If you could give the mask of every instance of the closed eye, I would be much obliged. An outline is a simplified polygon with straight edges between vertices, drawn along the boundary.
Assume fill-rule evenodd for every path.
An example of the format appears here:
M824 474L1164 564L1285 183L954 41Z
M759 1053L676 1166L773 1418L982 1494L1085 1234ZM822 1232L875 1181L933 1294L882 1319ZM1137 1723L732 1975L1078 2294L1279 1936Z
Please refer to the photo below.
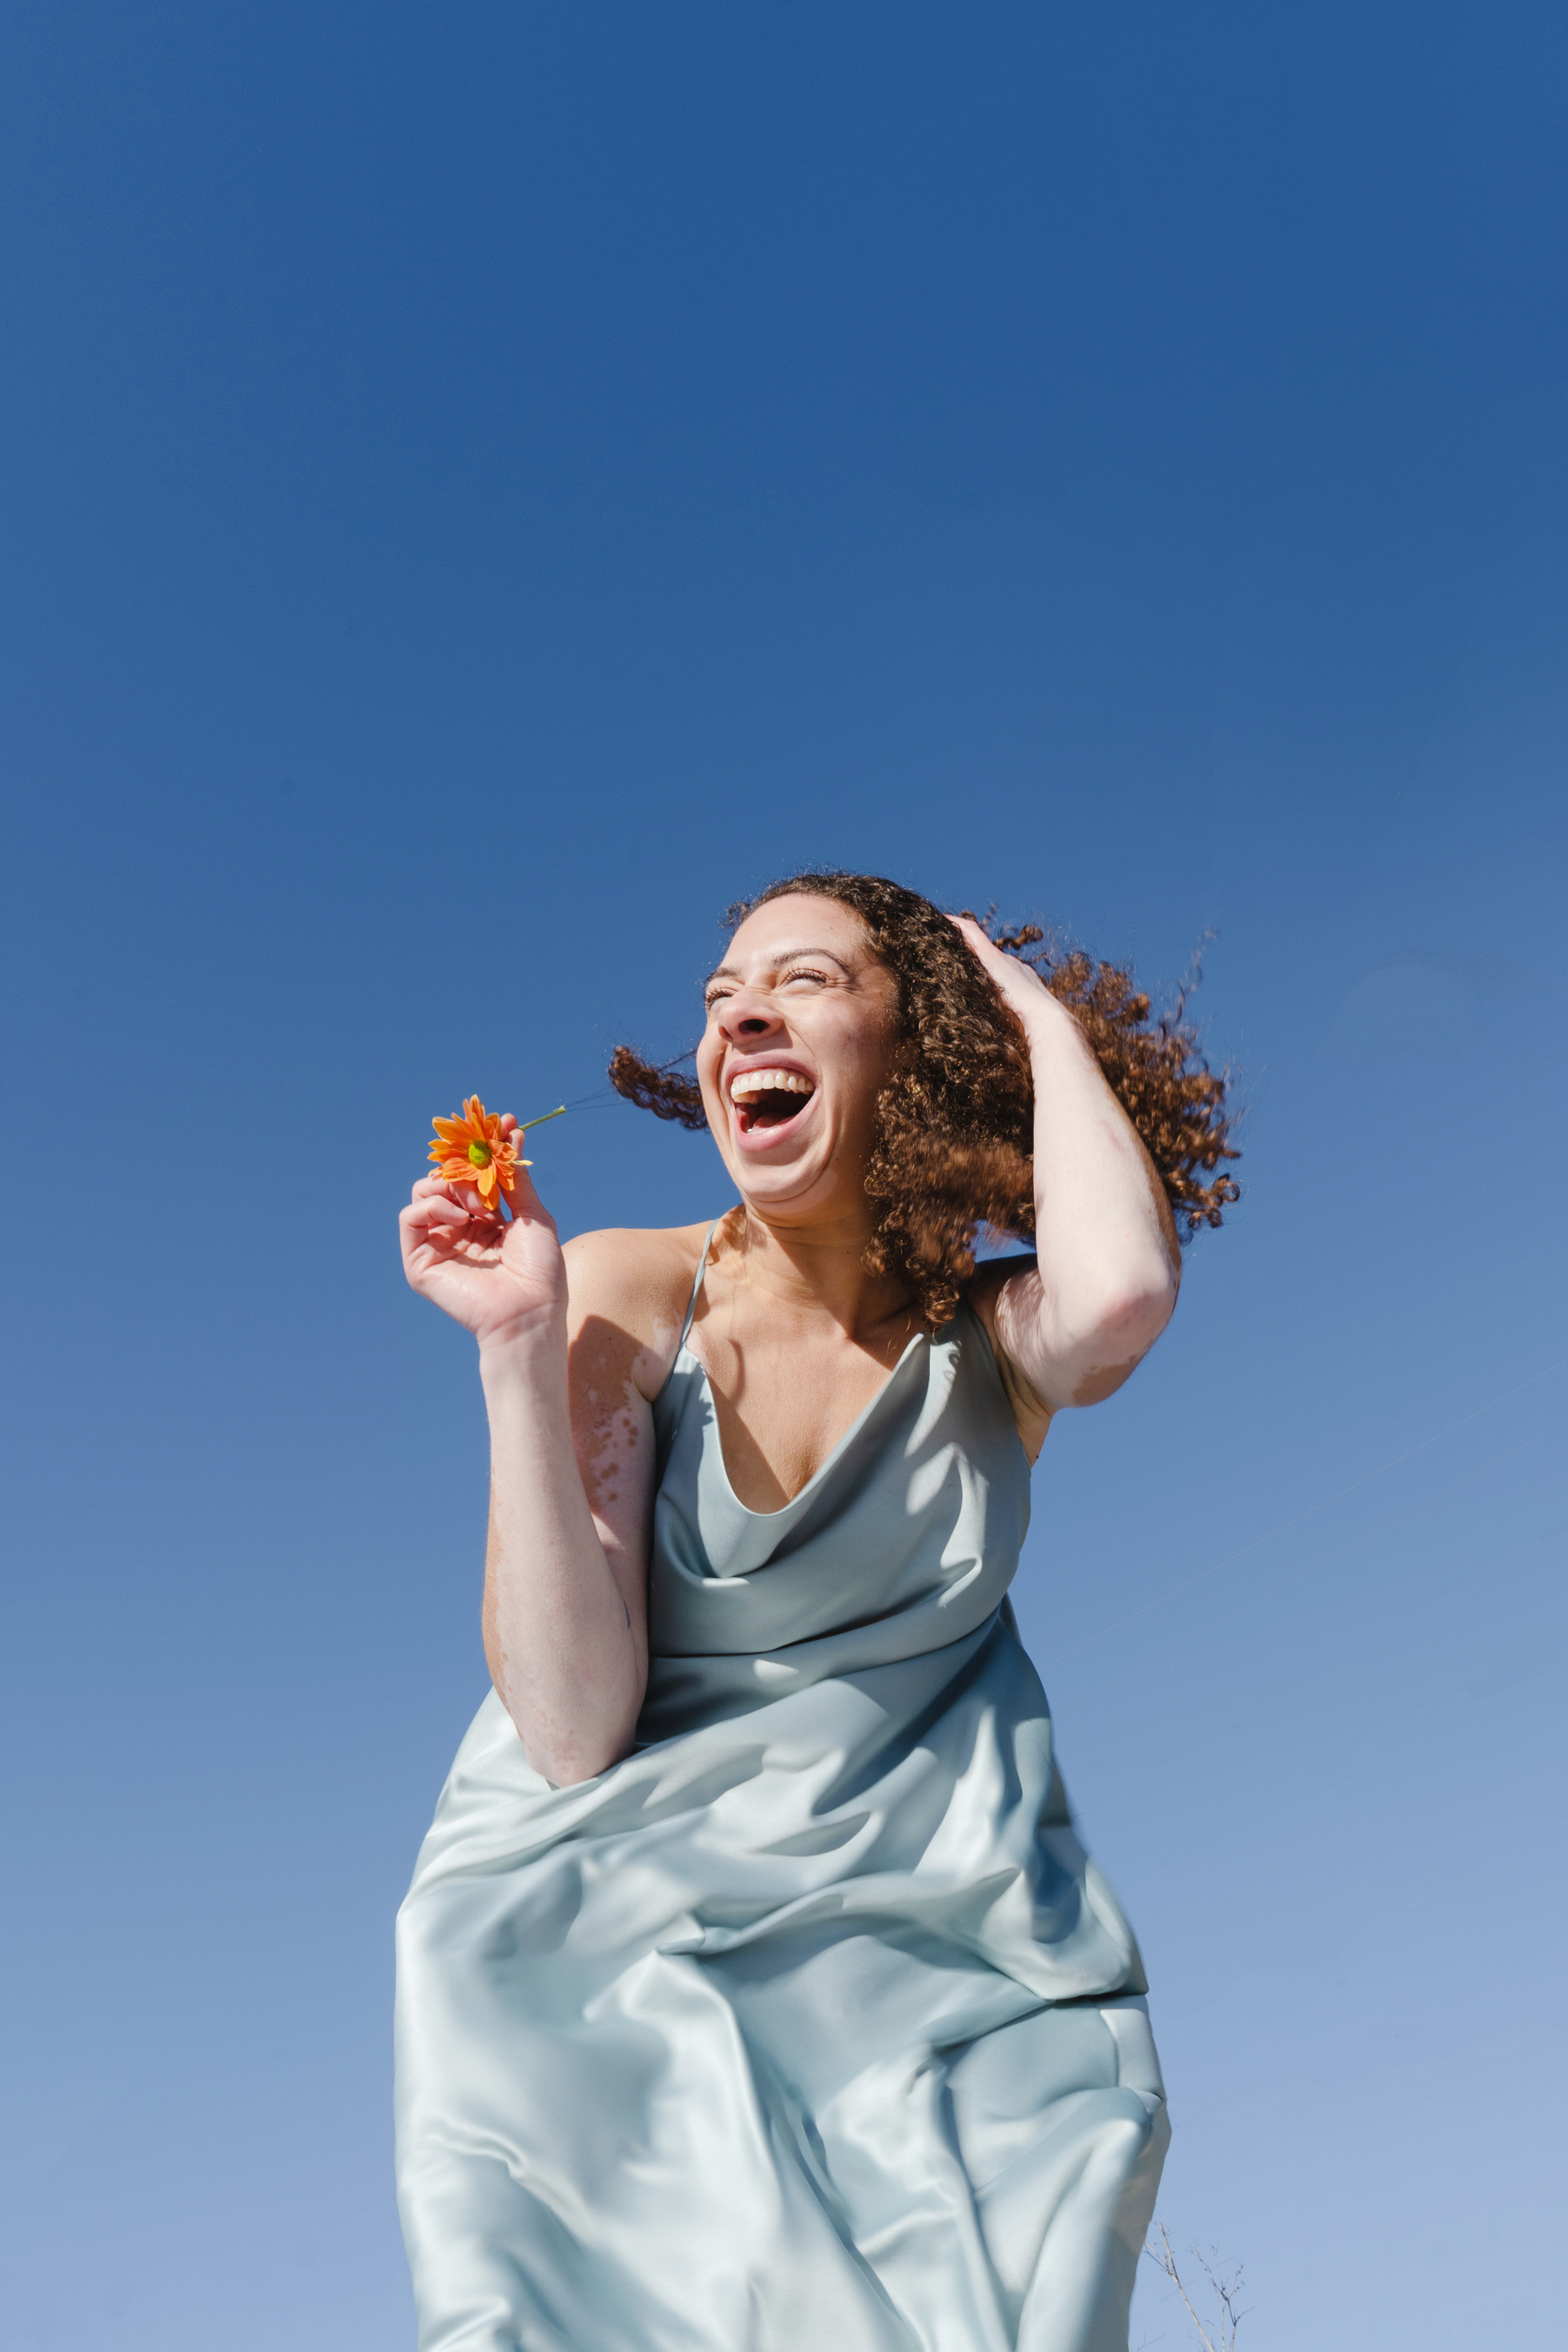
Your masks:
M781 975L778 986L788 986L798 981L821 985L830 984L831 974L815 969L806 968L791 970ZM709 1012L735 992L728 986L714 985L705 992L705 1010Z

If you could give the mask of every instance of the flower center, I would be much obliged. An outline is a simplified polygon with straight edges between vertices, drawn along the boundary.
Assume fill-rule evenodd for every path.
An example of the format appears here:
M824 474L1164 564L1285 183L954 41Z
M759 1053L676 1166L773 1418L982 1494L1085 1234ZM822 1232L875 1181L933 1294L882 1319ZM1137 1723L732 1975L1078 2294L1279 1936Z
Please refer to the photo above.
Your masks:
M476 1139L468 1146L466 1155L469 1161L476 1168L484 1169L492 1163L492 1151L486 1142Z

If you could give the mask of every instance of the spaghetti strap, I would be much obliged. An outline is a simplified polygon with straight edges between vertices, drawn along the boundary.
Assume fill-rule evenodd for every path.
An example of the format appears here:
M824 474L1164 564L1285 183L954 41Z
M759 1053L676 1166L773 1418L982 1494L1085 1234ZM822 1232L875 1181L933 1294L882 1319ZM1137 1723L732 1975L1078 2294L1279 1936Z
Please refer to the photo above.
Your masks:
M723 1219L723 1213L710 1224L701 1252L677 1347L677 1353L685 1346L705 1278L707 1262L715 1234Z

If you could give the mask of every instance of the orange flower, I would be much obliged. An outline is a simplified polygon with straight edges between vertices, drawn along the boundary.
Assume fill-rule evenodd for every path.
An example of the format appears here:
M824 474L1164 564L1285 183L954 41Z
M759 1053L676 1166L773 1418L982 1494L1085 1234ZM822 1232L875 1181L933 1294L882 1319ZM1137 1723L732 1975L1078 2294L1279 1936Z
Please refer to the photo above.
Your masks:
M449 1182L476 1185L485 1208L493 1215L499 1214L499 1195L510 1196L516 1188L517 1168L532 1164L518 1156L526 1130L519 1127L503 1137L499 1115L486 1113L480 1098L475 1095L465 1102L460 1119L434 1118L436 1140L430 1145L430 1156L441 1177Z

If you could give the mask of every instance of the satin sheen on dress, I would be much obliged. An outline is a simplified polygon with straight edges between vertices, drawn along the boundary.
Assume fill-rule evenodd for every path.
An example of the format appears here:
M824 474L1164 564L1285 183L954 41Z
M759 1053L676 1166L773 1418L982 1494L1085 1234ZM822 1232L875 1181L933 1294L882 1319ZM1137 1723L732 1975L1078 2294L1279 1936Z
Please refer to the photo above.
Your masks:
M457 1755L398 1921L398 2189L425 2352L1126 2352L1129 2297L1169 2132L1135 1942L1115 1900L1073 1834L1043 1693L1005 1601L1029 1518L1029 1469L984 1328L967 1306L936 1340L921 1335L808 1486L777 1513L749 1511L729 1487L707 1376L685 1339L653 1412L661 1468L650 1573L650 1685L634 1751L592 1781L556 1790L533 1770L497 1697L486 1697Z

